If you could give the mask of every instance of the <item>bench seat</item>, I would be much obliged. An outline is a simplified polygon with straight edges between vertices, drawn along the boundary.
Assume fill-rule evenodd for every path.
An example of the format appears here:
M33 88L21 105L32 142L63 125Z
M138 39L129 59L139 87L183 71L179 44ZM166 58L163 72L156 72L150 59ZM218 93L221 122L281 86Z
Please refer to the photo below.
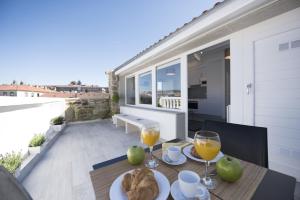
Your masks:
M116 126L117 127L121 126L125 126L125 129L126 133L137 131L138 128L139 132L143 127L157 126L159 125L159 123L151 120L146 119L131 115L125 114L116 114L112 117L113 121L113 122Z

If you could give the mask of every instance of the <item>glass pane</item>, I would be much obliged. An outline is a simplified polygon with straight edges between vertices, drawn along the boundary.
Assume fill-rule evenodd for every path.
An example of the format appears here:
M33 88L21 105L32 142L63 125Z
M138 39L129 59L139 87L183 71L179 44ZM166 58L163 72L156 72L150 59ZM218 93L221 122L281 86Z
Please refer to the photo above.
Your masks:
M152 77L151 73L147 72L147 73L139 75L139 92L140 104L152 104Z
M180 65L179 63L170 66L161 68L157 68L157 81L156 79L157 85L157 106L159 107L175 109L179 109L181 105L181 86L180 69Z
M129 104L134 105L135 103L135 77L130 77L132 78L127 78L126 81L126 103Z

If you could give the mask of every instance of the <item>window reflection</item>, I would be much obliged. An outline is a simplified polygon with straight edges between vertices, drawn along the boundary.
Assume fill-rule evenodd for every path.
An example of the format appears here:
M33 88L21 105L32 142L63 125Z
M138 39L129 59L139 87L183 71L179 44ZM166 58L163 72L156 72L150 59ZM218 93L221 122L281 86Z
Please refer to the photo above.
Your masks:
M139 98L140 104L152 104L152 77L151 72L149 72L139 75Z
M179 63L166 67L158 67L156 71L156 75L157 99L157 106L159 107L175 109L179 109L181 105L181 84L180 69L180 65Z
M129 77L131 78L127 78L126 81L126 103L128 104L135 105L135 77Z

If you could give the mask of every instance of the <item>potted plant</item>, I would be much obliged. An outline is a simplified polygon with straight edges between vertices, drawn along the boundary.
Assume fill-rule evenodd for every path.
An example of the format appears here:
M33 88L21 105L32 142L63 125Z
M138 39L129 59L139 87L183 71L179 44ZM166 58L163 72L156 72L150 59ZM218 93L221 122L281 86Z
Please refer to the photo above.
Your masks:
M16 152L12 151L11 153L7 153L4 155L0 154L0 165L7 169L10 173L15 174L17 170L21 165L22 161L22 157L21 152Z
M40 150L41 146L46 140L45 136L42 134L35 134L31 140L29 144L29 148L28 153L31 154L35 154L40 153Z
M64 123L64 117L60 116L58 117L56 117L51 120L52 129L56 132L57 132L61 131L65 124Z

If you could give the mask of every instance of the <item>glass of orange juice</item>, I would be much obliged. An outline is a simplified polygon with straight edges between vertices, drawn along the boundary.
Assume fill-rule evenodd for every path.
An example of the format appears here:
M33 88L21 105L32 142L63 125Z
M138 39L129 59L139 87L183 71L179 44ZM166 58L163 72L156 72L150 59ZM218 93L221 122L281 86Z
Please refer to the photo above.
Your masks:
M153 151L153 147L159 139L160 138L160 134L159 127L155 125L151 126L142 128L141 135L141 139L142 143L148 146L150 151L150 159L147 160L145 164L146 166L147 167L153 169L157 167L158 165L158 164L154 158L152 153Z
M205 164L205 175L203 179L202 180L203 184L209 189L214 189L216 186L216 180L209 177L208 173L208 169L209 161L213 160L218 154L221 148L221 142L219 136L216 132L208 131L199 131L195 133L194 142L194 146L196 150L197 153L206 161Z

